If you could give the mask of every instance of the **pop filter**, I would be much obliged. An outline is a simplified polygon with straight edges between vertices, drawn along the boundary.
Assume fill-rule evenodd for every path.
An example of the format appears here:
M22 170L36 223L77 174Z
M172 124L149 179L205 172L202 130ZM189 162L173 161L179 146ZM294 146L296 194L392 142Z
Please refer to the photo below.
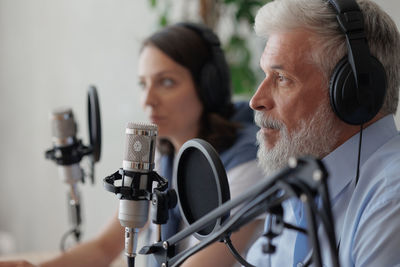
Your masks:
M92 149L92 153L94 162L98 162L100 158L101 152L101 121L99 103L97 91L96 87L92 85L89 87L88 94L88 100L87 104L88 110L88 122L89 134L90 146Z
M183 144L179 152L175 163L174 170L173 182L178 197L179 209L186 224L190 225L231 198L226 173L218 154L212 146L206 141L199 139L192 139ZM194 234L195 238L202 239L218 230L225 219L229 217L229 212L227 214L213 221L208 225Z

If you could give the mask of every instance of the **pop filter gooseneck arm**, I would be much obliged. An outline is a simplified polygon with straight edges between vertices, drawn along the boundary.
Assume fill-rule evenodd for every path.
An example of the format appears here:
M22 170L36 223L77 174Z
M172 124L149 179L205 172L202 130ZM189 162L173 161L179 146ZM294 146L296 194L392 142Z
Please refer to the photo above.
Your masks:
M140 254L154 254L156 259L159 264L165 263L168 267L177 266L183 263L186 259L200 250L225 236L266 211L271 211L285 200L292 197L299 197L304 194L308 196L304 199L308 213L314 213L308 215L312 222L308 231L311 236L312 245L314 249L313 258L315 266L322 266L318 241L316 225L315 221L316 207L312 204L317 194L328 194L326 187L326 180L327 174L321 162L312 158L308 157L297 160L292 159L291 163L273 176L263 180L258 183L233 200L226 202L169 239L156 243L151 246L143 247ZM181 240L202 229L211 222L222 216L234 208L243 205L234 216L230 218L215 232L205 238L198 244L176 255L171 253L171 249ZM326 222L326 218L331 218L331 215L321 217L321 221L326 231L329 242L333 266L339 266L338 257L334 232L333 222ZM324 208L328 207L328 214L330 210L329 195L321 197ZM306 193L300 191L305 185L308 189ZM312 197L307 195L312 193ZM328 203L324 202L328 199Z

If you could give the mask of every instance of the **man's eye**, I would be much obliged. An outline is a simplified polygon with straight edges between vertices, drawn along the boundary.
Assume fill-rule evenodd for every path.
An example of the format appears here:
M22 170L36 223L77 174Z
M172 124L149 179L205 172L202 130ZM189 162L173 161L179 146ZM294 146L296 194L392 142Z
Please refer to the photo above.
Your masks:
M278 74L278 79L280 82L284 82L288 80L287 79L284 75L280 74Z

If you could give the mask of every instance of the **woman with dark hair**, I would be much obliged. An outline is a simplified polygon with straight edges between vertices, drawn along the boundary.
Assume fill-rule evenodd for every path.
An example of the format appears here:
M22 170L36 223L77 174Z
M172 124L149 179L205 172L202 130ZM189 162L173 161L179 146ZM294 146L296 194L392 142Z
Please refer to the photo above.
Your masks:
M253 184L263 176L255 161L257 150L255 138L258 129L253 123L253 114L247 103L238 103L234 105L231 100L231 93L229 69L217 37L208 29L197 24L181 23L167 27L146 39L142 48L139 63L139 77L143 92L142 103L152 122L158 125L160 140L160 157L157 166L161 167L160 174L171 179L174 154L188 140L194 138L201 138L209 142L219 153L227 173L232 199L245 188ZM230 266L235 262L224 244L216 244L195 255L187 261L193 267L197 263L201 266ZM235 246L241 251L245 250L248 242L253 235L254 225L248 225L232 236ZM178 231L181 224L170 220L162 232L164 240ZM189 241L187 246L193 246L195 241ZM172 211L169 217L175 217ZM221 250L215 249L222 246Z
M255 183L264 176L256 161L257 148L256 143L256 133L258 129L253 123L253 114L247 103L232 103L229 70L217 36L210 30L203 26L189 23L180 23L167 27L152 35L143 42L139 60L139 83L142 89L142 105L151 122L158 125L159 142L156 157L156 169L160 175L171 180L173 163L175 155L184 143L193 138L201 138L210 143L218 152L226 170L230 189L231 198L235 198L242 191ZM99 237L94 240L78 245L60 256L41 265L42 267L53 266L108 266L122 251L124 243L123 230L116 215L111 223ZM236 261L225 244L218 242L207 247L186 260L182 266L233 266ZM262 229L262 217L244 226L238 231L232 234L231 239L238 252L245 252ZM173 210L168 222L162 230L163 240L174 234L182 227L182 221ZM194 245L196 241L192 238L186 242L185 247ZM148 231L152 232L153 227L151 224ZM149 242L155 242L154 236Z

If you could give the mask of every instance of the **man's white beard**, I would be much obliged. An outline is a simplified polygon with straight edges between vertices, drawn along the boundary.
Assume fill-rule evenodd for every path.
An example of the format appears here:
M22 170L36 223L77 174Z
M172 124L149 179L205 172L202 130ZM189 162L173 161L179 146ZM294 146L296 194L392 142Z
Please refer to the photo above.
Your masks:
M272 128L279 130L279 138L272 148L268 149L264 138L268 138L260 130L257 134L257 139L259 144L258 155L259 164L267 176L286 166L290 157L300 157L306 155L310 155L321 158L332 151L337 141L339 132L334 127L335 116L330 108L329 103L322 103L314 115L311 119L301 121L299 128L289 135L286 125L281 122L264 115L261 111L255 111L255 121L257 125L261 127Z

